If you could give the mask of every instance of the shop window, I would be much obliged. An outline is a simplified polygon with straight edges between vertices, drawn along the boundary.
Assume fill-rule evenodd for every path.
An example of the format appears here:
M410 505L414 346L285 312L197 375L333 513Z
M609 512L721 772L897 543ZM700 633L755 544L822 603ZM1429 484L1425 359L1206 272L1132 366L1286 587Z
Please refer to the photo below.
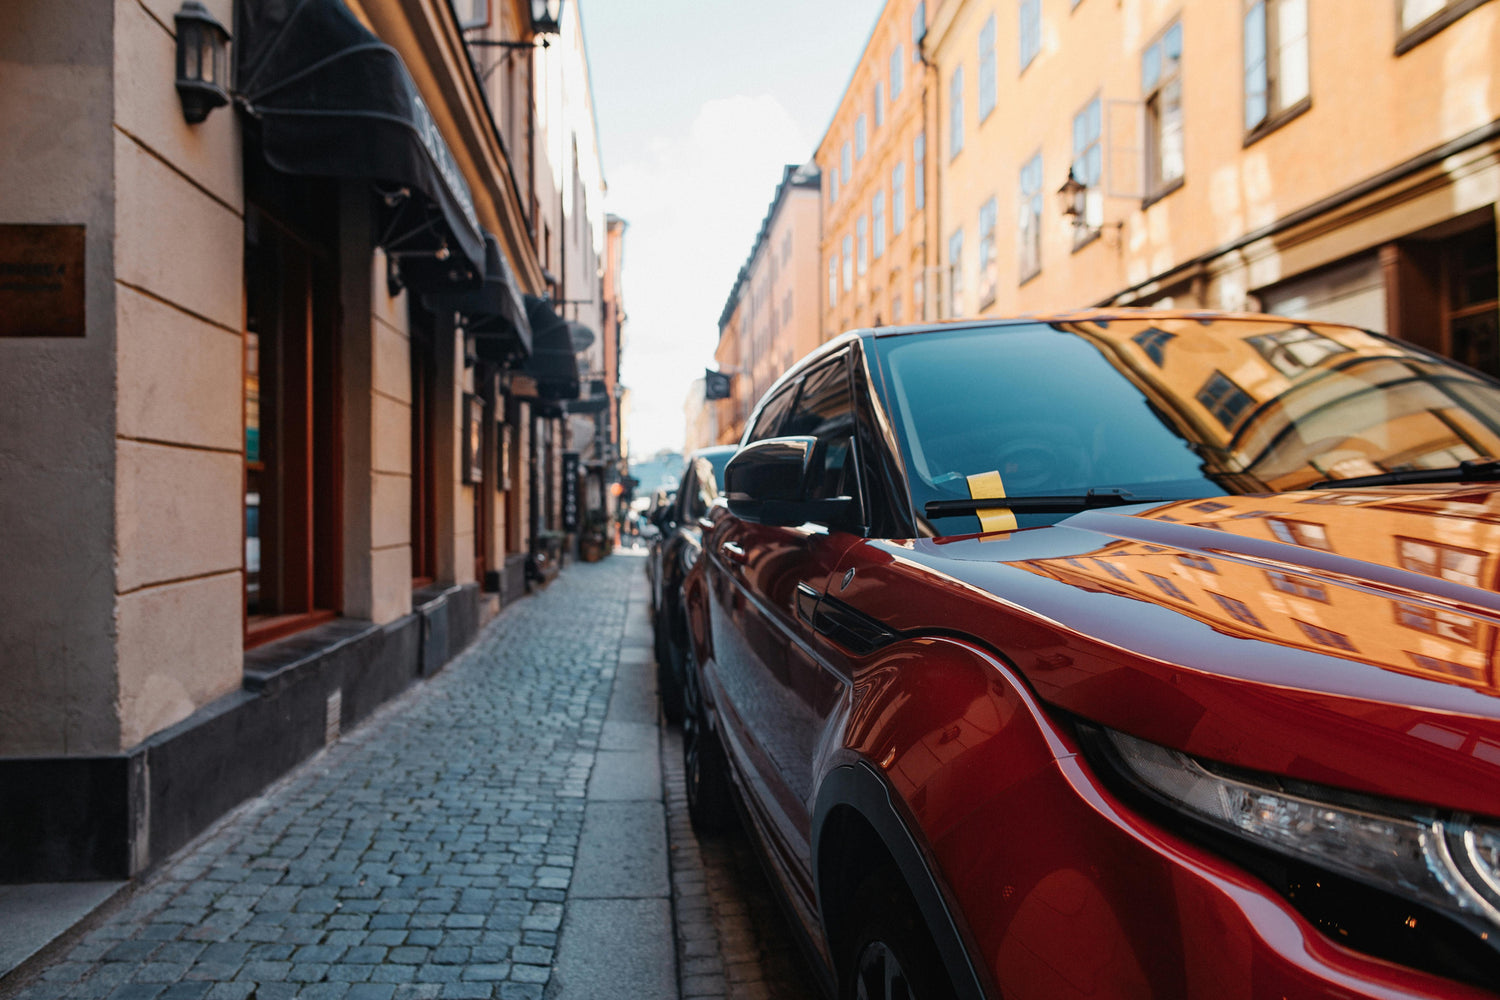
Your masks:
M412 554L412 584L414 588L432 583L437 578L437 517L434 422L436 385L433 315L415 304L409 308L411 421L410 535Z
M1184 128L1182 102L1182 65L1183 32L1181 22L1175 22L1147 47L1142 58L1142 80L1146 126L1146 150L1147 202L1163 196L1179 184L1185 172Z
M1244 125L1248 141L1253 141L1307 108L1310 102L1307 0L1247 0L1243 20L1244 42Z
M1483 4L1488 0L1396 0L1398 38L1395 50L1398 55L1417 45L1441 31L1457 20Z
M1500 375L1500 293L1497 289L1497 253L1495 228L1490 209L1483 209L1483 221L1454 233L1454 222L1443 227L1433 236L1416 236L1385 247L1380 255L1386 278L1391 333L1495 376Z
M338 397L336 192L330 183L273 175L256 149L246 149L245 300L245 422L246 646L263 643L333 617L342 605L341 454Z

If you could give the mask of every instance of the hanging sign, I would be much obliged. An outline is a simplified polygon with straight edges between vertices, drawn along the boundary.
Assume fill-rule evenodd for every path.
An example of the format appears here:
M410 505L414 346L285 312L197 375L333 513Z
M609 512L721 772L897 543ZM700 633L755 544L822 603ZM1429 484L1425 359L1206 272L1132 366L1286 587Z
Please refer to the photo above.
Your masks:
M580 527L579 508L579 469L580 457L578 452L563 452L562 457L562 515L564 532L576 532Z

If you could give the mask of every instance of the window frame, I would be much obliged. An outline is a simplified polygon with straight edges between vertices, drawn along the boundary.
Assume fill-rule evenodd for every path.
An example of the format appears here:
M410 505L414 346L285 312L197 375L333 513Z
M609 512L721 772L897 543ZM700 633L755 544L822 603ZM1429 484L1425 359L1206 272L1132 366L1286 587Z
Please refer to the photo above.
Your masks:
M1402 22L1402 6L1405 0L1394 0L1394 16L1396 39L1394 55L1399 56L1426 41L1487 2L1489 0L1449 0L1442 9L1409 28L1404 28Z
M892 167L891 186L892 193L891 202L891 236L897 236L904 232L905 224L905 160L900 160Z
M963 259L964 227L958 227L949 236L947 246L949 286L947 299L949 312L948 318L955 318L963 314L960 300L964 290Z
M1018 285L1024 285L1040 274L1043 268L1043 243L1042 236L1044 169L1043 152L1039 149L1022 164L1018 177L1017 259L1018 275ZM1027 247L1027 230L1024 221L1028 213L1033 225L1031 236L1034 246ZM1028 174L1033 168L1036 186L1033 190L1027 188ZM1028 252L1034 255L1032 268L1027 270Z
M889 63L889 81L887 89L889 102L894 104L904 89L904 52L903 47L900 43L896 43L893 48Z
M1242 146L1248 147L1311 109L1312 71L1310 45L1310 2L1304 0L1303 40L1307 79L1307 94L1289 104L1283 104L1281 96L1281 54L1284 47L1279 37L1277 7L1287 0L1244 0L1241 20L1242 38L1242 113L1248 116L1250 63L1248 21L1252 11L1259 6L1262 10L1264 51L1262 55L1265 86L1264 95L1266 114L1254 125L1245 124Z
M978 38L977 108L978 122L982 125L994 111L998 103L997 44L997 29L996 14L992 11L981 28Z
M1098 91L1074 114L1072 122L1070 173L1089 190L1085 195L1084 225L1075 225L1072 240L1074 253L1100 237L1102 229L1103 135L1103 112L1102 93ZM1089 155L1096 154L1097 176L1088 170ZM1088 128L1091 111L1097 128L1090 140ZM1079 143L1080 137L1087 140L1080 150ZM1080 120L1084 127L1080 133ZM1084 169L1080 174L1080 163ZM1091 199L1093 193L1099 196Z
M871 261L879 260L884 254L886 247L885 214L885 191L881 189L872 194L870 215L871 223Z
M1145 193L1142 203L1143 210L1179 189L1185 182L1186 172L1185 109L1182 64L1186 48L1183 21L1179 14L1163 26L1141 50L1142 90L1142 104L1145 127L1143 138ZM1162 172L1161 112L1152 108L1175 83L1176 103L1182 160L1181 173L1168 179ZM1163 73L1164 65L1159 67L1157 78L1148 89L1144 79L1146 58L1152 50L1162 46L1158 59L1162 56L1167 38L1174 30L1178 32L1181 49L1171 74Z
M998 225L998 196L992 196L979 207L977 233L979 310L983 310L995 302L998 296L998 258L996 236Z
M1041 52L1041 0L1020 0L1017 6L1018 16L1018 53L1019 63L1018 74L1023 73L1034 62Z
M925 130L916 135L913 140L913 211L925 211L925 156L926 148Z

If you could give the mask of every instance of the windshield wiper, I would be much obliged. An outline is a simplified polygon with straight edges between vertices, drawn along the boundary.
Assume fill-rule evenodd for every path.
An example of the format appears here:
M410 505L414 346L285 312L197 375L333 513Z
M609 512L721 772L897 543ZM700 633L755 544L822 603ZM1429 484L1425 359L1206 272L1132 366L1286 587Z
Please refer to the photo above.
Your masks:
M1341 479L1322 480L1302 489L1324 489L1407 484L1462 482L1500 481L1500 460L1486 457L1462 461L1457 466L1429 469L1409 469Z
M1123 489L1091 489L1085 494L937 500L927 502L924 509L928 518L972 514L982 510L1007 509L1019 513L1067 513L1099 508L1149 503L1160 503L1184 498L1137 496Z

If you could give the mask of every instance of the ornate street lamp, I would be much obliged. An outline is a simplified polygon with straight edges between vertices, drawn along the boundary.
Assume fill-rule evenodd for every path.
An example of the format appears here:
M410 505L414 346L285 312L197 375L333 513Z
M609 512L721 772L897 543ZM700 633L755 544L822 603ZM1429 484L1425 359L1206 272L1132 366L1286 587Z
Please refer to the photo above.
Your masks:
M560 32L560 23L561 9L563 0L531 0L532 16L532 29L535 34L556 34Z
M227 45L231 36L199 0L186 0L174 16L177 43L176 62L176 85L182 105L185 120L190 124L202 123L213 109L228 103L230 97L228 89Z

